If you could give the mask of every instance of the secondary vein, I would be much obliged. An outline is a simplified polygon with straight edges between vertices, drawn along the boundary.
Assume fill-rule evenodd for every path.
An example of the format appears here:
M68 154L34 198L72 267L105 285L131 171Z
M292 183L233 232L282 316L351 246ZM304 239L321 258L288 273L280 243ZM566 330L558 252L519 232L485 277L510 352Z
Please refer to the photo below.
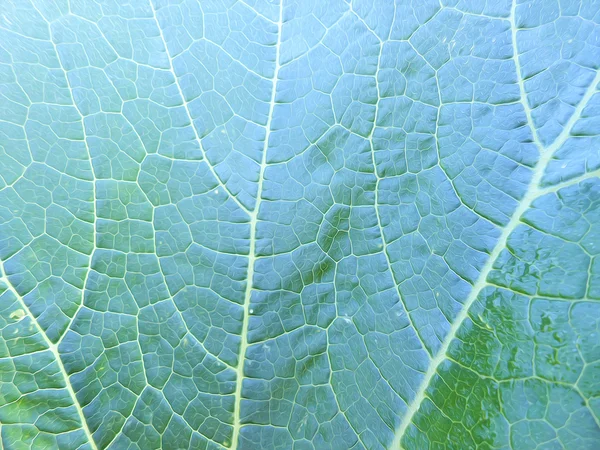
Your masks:
M438 352L431 362L415 397L410 404L397 431L391 448L401 448L401 441L419 408L426 397L426 391L437 372L438 368L446 358L446 354L459 329L467 317L470 308L487 284L487 277L493 267L495 261L501 252L506 246L509 236L521 222L521 217L531 205L534 200L545 193L544 189L539 187L546 168L553 155L564 143L570 136L571 130L580 117L585 107L596 91L600 78L599 70L560 135L546 149L542 146L532 120L531 110L528 106L518 58L516 39L517 30L514 21L516 5L513 1L510 20L512 30L513 52L521 95L521 99L534 140L540 151L540 158L534 167L532 177L527 190L522 200L513 213L509 222L503 230L495 246L462 308L455 319Z
M228 194L242 210L249 214L250 212L248 208L243 204L238 199L229 189L217 174L215 169L209 160L204 149L199 135L195 125L189 108L189 104L185 97L174 69L172 61L172 57L170 53L156 14L156 10L151 0L149 2L153 17L157 27L162 43L163 43L169 64L169 70L174 78L174 83L181 97L185 111L197 142L201 150L207 165L212 174L215 178L217 182Z
M248 263L248 269L244 302L243 307L243 319L240 346L238 356L234 411L234 425L232 441L233 448L237 449L239 442L239 436L241 428L241 410L242 388L244 377L244 364L248 343L247 335L248 331L250 303L253 286L253 282L256 247L256 234L258 222L258 215L262 198L264 174L267 163L267 153L277 89L277 85L280 67L280 51L283 17L283 0L280 0L279 18L277 22L277 40L275 46L275 68L273 77L267 122L265 128L265 135L260 166L256 202L255 207L250 216L250 243Z
M53 354L65 383L65 387L71 398L73 405L76 409L81 423L81 428L85 433L90 445L93 450L97 450L92 434L88 426L82 409L78 401L75 393L70 383L68 374L62 362L57 345L52 343L35 318L21 296L16 290L5 274L4 268L4 264L0 262L0 281L7 286L8 290L16 297L26 315L29 317L32 323L38 331L49 351Z

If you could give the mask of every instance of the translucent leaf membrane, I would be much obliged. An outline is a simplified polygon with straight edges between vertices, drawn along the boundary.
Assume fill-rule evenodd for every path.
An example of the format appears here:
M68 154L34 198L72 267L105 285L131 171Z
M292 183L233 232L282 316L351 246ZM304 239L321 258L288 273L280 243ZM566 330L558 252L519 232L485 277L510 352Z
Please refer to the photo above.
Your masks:
M7 450L346 449L597 449L600 442L600 74L600 4L591 0L482 1L444 0L139 0L5 0L0 7L0 447Z

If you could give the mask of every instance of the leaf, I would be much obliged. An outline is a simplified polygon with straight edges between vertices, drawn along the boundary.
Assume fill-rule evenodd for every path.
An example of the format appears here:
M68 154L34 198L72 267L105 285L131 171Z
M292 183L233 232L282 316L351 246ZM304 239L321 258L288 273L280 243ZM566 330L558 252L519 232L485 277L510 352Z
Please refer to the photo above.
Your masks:
M600 220L599 81L600 6L592 0L490 2L414 0L207 0L95 1L7 0L0 14L0 444L3 449L442 449L595 449L600 441Z

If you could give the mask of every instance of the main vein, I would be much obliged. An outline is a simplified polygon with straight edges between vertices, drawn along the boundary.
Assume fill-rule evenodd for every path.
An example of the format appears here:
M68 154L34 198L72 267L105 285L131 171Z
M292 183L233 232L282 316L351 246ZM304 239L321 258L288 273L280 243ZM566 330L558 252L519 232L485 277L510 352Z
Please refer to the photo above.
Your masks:
M262 196L264 173L267 163L267 153L275 102L280 65L280 50L283 16L283 0L280 0L280 9L277 24L277 40L275 46L275 68L273 77L267 122L265 128L265 135L259 172L258 187L255 207L250 216L250 243L246 287L243 308L243 319L240 346L238 356L234 411L234 424L232 440L232 447L237 449L239 442L239 435L241 427L241 410L242 388L244 377L244 364L248 343L247 335L248 331L250 303L253 285L256 245L256 234L258 222L258 217Z
M16 290L5 274L4 268L4 264L0 262L0 279L18 300L26 315L30 318L31 322L35 327L56 361L61 374L64 379L66 389L70 396L74 407L76 408L81 423L81 427L85 433L90 445L93 450L97 450L92 434L88 426L82 409L76 397L76 395L69 381L69 376L62 362L57 345L52 343L31 312L21 296Z
M540 158L534 167L528 188L518 207L514 211L509 222L503 230L493 250L482 269L479 276L461 310L455 319L438 352L431 362L418 391L410 404L397 431L391 448L401 448L401 442L407 429L411 423L420 406L426 397L426 391L437 372L438 368L445 359L449 347L467 316L470 308L487 284L487 277L501 251L506 248L507 241L510 235L521 222L521 217L529 208L534 200L546 191L539 186L546 168L553 155L564 143L570 136L571 130L580 117L583 110L596 91L596 87L600 81L600 72L599 70L561 133L550 146L544 148L540 141L532 120L531 111L527 102L522 73L518 57L516 39L517 31L515 23L515 14L516 4L514 0L510 18L512 34L513 58L515 62L522 103L526 114L528 124L540 153Z

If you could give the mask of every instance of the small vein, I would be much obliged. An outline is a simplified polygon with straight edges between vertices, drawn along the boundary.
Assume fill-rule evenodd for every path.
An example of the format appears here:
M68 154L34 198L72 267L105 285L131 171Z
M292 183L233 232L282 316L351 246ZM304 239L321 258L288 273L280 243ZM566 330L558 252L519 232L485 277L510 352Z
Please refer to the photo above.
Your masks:
M378 79L384 42L380 40L380 46L377 63L377 67L375 75L375 84L377 92L377 101L375 105L374 124L367 138L369 142L374 174L376 178L375 193L375 210L378 230L381 238L382 246L382 252L385 257L388 270L391 274L392 278L399 301L410 322L411 326L424 349L429 352L413 320L403 299L398 282L394 273L388 251L388 243L385 238L383 231L379 210L379 187L381 179L377 171L374 152L373 135L377 126L377 118L381 96L379 90L379 81Z

